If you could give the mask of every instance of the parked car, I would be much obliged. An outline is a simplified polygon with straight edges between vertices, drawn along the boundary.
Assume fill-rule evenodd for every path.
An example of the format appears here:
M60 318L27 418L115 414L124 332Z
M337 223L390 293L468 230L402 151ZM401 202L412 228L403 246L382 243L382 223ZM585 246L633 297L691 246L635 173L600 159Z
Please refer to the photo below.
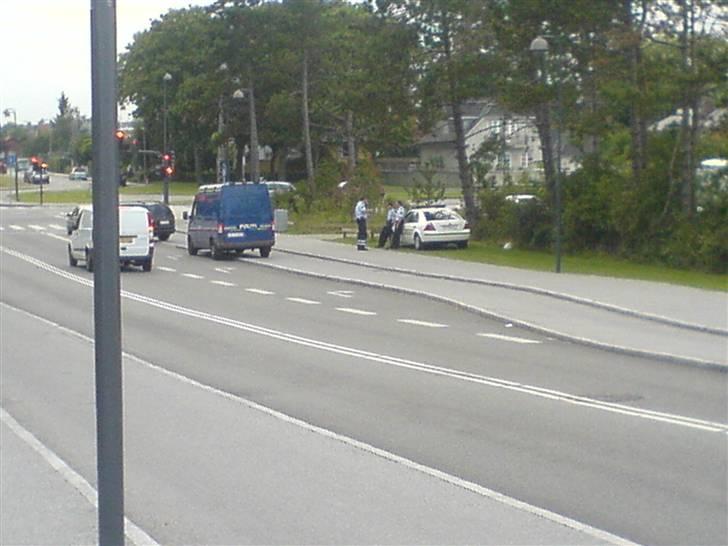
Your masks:
M146 272L151 271L154 250L152 232L152 223L151 214L143 207L123 205L119 207L119 257L121 266L135 265L140 266ZM82 206L78 212L78 221L71 233L68 245L68 257L70 266L76 266L80 260L85 261L85 266L88 271L93 271L94 265L94 251L92 234L93 228L93 209L89 206Z
M37 184L50 184L50 176L47 169L43 168L35 169L31 168L26 170L24 176L24 181L28 183Z
M146 208L151 214L153 222L153 232L155 237L162 241L166 241L176 230L175 216L171 208L162 202L158 201L141 201L137 202L125 202L124 205L140 206Z
M295 187L292 183L284 181L265 181L263 182L268 189L269 193L272 195L276 194L285 193L295 190Z
M86 167L78 166L79 167L74 167L71 171L69 175L69 180L88 180L88 172Z
M401 246L414 246L418 251L430 246L448 244L455 244L460 248L466 248L468 244L470 233L469 225L458 213L446 207L425 207L411 209L405 216L401 240Z
M212 258L218 260L226 253L234 252L239 254L248 249L258 249L262 257L268 257L275 242L275 236L273 226L273 213L270 196L264 184L228 184L201 185L194 199L191 213L183 212L183 218L188 221L187 249L190 255L196 255L201 249L209 249Z

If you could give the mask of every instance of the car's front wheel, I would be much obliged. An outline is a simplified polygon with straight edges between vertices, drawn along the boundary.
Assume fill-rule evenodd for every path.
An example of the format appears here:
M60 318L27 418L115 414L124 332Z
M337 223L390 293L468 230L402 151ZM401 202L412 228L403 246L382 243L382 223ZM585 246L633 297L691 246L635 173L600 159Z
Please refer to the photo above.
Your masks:
M187 241L187 250L189 255L196 256L198 252L198 250L193 244L190 236L188 234Z
M214 240L211 240L210 245L210 250L211 256L213 260L221 260L223 256L223 253Z
M85 258L85 262L86 270L90 272L93 272L94 268L93 257L93 255L91 251L87 250L86 253Z

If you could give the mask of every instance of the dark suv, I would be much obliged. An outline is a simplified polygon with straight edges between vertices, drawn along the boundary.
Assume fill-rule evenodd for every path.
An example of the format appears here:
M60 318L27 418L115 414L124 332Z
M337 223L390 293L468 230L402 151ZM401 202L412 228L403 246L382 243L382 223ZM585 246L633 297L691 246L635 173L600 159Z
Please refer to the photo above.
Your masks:
M153 235L161 241L166 241L176 231L174 214L170 207L163 203L158 201L141 201L137 202L124 202L123 205L131 205L144 207L150 212L153 220Z

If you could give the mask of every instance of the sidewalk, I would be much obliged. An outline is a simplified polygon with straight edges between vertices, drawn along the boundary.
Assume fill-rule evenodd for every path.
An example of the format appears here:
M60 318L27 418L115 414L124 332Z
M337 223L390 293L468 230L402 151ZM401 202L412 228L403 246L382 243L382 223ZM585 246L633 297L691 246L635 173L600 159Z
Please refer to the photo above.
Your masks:
M364 283L406 292L419 293L463 306L472 311L546 333L563 339L613 350L621 353L658 356L670 361L720 367L728 371L728 295L724 293L653 282L593 276L533 271L446 259L421 253L405 253L379 249L357 252L354 246L325 240L318 236L288 235L284 233L277 236L274 258L270 264L313 275L334 278L358 279Z

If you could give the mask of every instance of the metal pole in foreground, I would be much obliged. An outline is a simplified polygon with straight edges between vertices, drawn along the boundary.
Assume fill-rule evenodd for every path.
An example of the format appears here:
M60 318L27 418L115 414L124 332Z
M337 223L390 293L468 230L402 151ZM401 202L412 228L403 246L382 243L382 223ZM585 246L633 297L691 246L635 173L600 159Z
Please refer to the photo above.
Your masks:
M171 80L172 78L171 74L165 73L163 77L163 147L162 154L168 154L167 127L167 82ZM163 176L163 200L164 204L169 204L169 176L165 170Z
M93 159L94 163L93 190L94 223L93 230L95 358L97 441L98 520L100 546L124 546L123 432L120 293L118 183L119 178L118 149L115 134L117 127L116 28L116 0L91 0Z

